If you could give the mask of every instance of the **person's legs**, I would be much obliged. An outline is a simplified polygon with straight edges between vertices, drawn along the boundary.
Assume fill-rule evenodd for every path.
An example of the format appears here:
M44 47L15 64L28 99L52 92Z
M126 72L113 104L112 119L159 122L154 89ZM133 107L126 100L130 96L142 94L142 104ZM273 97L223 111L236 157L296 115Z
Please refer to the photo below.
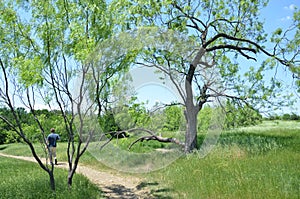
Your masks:
M56 147L52 147L52 152L54 159L56 166L57 164L56 151Z
M50 164L53 164L53 148L55 148L50 146L48 149L49 149L49 154Z

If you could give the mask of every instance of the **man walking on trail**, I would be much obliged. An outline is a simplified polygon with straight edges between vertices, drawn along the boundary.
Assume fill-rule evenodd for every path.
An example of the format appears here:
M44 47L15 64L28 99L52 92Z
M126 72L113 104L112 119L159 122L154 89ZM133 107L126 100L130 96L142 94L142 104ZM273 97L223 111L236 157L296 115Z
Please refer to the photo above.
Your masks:
M53 158L54 156L55 165L57 165L56 151L56 147L57 143L56 145L57 140L60 140L60 136L59 135L55 133L55 129L53 128L51 128L50 132L52 132L48 135L47 139L47 143L49 152L50 159L50 163L53 164Z

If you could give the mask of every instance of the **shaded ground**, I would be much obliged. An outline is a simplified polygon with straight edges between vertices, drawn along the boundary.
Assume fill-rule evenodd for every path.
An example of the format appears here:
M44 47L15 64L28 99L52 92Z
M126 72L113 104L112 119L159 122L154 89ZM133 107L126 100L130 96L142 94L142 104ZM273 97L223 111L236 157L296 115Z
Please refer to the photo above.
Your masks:
M158 189L159 184L155 182L151 183L147 182L142 182L142 180L136 177L128 176L125 177L114 173L104 172L82 165L78 165L77 172L87 177L91 182L95 184L103 191L106 198L113 199L121 198L124 199L136 199L167 198L171 198L163 195L169 195L165 193L171 190L165 189ZM1 157L2 156L19 159L33 162L37 161L32 157L28 157L8 155L6 154L0 153ZM65 169L69 168L66 162L61 162L54 167ZM42 159L43 162L46 162L46 160Z

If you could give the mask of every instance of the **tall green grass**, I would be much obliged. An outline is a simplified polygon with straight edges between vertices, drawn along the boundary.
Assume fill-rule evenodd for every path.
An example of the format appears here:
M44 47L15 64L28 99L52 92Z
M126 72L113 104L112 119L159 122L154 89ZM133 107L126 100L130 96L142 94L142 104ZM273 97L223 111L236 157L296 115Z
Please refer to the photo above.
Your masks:
M7 199L23 198L26 199L35 198L54 199L66 199L70 198L74 199L91 198L103 198L101 191L94 185L89 182L87 178L81 175L77 175L74 177L72 189L68 189L67 180L66 182L67 176L66 172L60 169L55 169L56 187L56 192L51 191L50 187L49 180L47 173L42 171L37 164L20 160L13 159L0 156L0 198Z
M300 167L299 165L300 155L289 151L271 152L267 154L253 157L247 157L236 147L225 148L219 147L213 153L202 159L198 158L196 154L186 156L188 157L178 159L173 165L157 172L149 174L153 180L158 180L159 184L172 190L168 194L174 198L185 198L189 199L206 198L295 198L299 198L300 194L299 179L300 181Z
M174 198L186 198L190 199L205 198L291 198L299 198L300 194L300 130L298 122L269 122L253 127L236 129L222 133L214 150L205 157L201 159L197 152L180 158L170 166L163 169L157 172L150 173L149 178L170 189L169 195ZM200 135L199 141L201 142L204 137Z

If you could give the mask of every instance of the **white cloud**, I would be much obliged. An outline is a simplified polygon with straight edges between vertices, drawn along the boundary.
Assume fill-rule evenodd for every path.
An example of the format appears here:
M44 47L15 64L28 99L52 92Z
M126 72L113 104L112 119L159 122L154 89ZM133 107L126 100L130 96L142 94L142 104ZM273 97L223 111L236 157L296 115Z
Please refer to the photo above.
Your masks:
M284 9L293 11L294 10L296 9L296 5L292 4L288 6L283 7L285 8Z
M280 19L282 21L287 21L292 19L291 16L287 16Z

